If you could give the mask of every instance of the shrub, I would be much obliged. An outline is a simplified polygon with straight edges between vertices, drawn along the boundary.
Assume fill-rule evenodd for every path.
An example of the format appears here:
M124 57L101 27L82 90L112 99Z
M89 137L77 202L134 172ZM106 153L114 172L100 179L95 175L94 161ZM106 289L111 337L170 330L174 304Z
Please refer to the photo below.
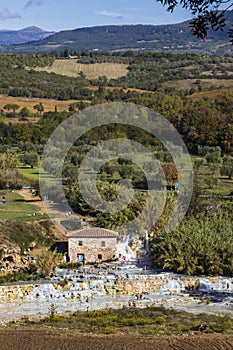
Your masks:
M101 330L101 331L106 334L111 334L116 333L116 328L112 326L108 326L104 328Z
M53 303L52 303L49 308L50 318L51 319L53 319L54 321L56 311L57 309L56 305Z
M58 265L59 268L76 269L77 267L77 269L81 267L82 265L82 263L78 262L64 262Z
M62 259L63 259L62 254L60 254L55 251L51 252L53 251L42 250L37 256L36 261L36 265L42 277L48 277L53 270L58 266Z
M36 280L40 277L39 276L27 273L28 272L23 272L13 271L15 272L10 272L4 275L0 276L0 284L3 284L11 282L26 281Z
M165 318L162 316L158 316L157 318L156 316L155 323L160 325L165 323Z
M211 328L215 331L217 332L221 332L221 333L227 330L232 326L233 322L231 318L230 314L227 314L223 315L216 315L215 322L212 326Z

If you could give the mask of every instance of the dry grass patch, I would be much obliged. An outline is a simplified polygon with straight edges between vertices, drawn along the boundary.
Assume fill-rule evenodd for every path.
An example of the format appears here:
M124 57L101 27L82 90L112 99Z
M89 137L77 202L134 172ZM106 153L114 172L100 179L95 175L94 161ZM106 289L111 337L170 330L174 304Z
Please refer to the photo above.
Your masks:
M85 74L88 79L95 79L101 76L105 76L109 79L116 79L122 76L127 75L127 70L128 66L127 64L113 63L105 63L85 64L77 63L77 59L56 59L51 67L40 68L36 68L37 71L46 71L50 73L54 73L71 77L76 77L81 71Z
M225 88L224 90L220 90L206 91L202 92L194 93L191 95L186 97L194 101L198 101L204 98L214 99L220 95L225 91L226 91Z
M5 95L0 95L0 109L4 109L2 108L7 104L16 104L20 106L20 108L27 107L32 113L36 113L36 110L33 108L36 104L41 103L43 104L45 113L46 112L51 111L54 111L56 107L58 112L64 111L68 111L69 106L70 104L76 102L73 100L59 101L54 99L36 98L35 98L13 97Z
M184 80L168 81L166 82L162 85L169 87L173 87L178 90L188 90L192 88L197 88L197 84L196 83L197 79L182 79ZM232 87L233 85L233 79L198 79L200 82L202 87L206 88L213 87L219 88L222 87Z

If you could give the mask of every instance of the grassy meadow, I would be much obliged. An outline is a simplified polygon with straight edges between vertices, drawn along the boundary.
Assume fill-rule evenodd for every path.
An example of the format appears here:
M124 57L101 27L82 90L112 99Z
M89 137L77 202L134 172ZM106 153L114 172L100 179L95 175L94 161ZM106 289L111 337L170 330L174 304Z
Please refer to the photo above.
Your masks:
M205 333L223 333L227 331L232 334L233 330L233 324L229 315L217 315L199 314L197 315L186 312L181 312L173 310L168 310L162 307L157 307L137 308L133 309L125 308L116 310L110 309L95 311L82 312L78 311L66 316L54 315L51 310L50 316L38 321L29 321L25 318L20 321L20 326L26 325L49 328L50 327L62 329L68 329L80 333L97 333L114 334L112 333L129 334L158 335L185 334L199 330L200 325L205 325L206 328Z
M206 183L206 179L212 176L211 171L208 165L204 162L197 171L195 169L195 179L203 194L213 194L222 196L226 196L233 192L233 179L228 179L228 177L220 175L220 169L213 176L218 178L218 182L217 186L213 188L209 188L209 187ZM56 184L57 179L51 175L44 172L40 174L39 173L39 167L32 168L29 166L20 166L18 169L20 173L22 173L27 179L35 181L39 181L39 175L41 176L41 179L44 179L44 181L48 181ZM120 180L120 176L116 177L114 173L113 176L107 179L114 180ZM194 161L202 157L195 156L191 156L192 161L194 166ZM144 159L146 159L146 154ZM88 168L87 171L88 174Z
M216 171L215 175L213 176L218 178L218 182L217 186L213 188L209 188L209 187L206 182L206 179L210 178L212 176L211 171L208 165L209 164L203 163L198 170L195 171L195 181L197 181L198 186L203 194L213 194L222 196L226 196L233 192L233 179L228 179L228 177L220 175L220 170ZM199 159L203 159L201 157L195 156L191 156L194 165L195 160Z
M18 169L19 172L21 173L27 178L31 180L38 181L39 179L39 167L36 167L32 168L29 166L20 166Z
M43 171L40 172L40 168L39 167L35 167L31 168L30 166L19 166L17 169L24 177L30 180L37 181L39 181L39 177L46 182L46 181L50 183L55 183L57 182L57 178L52 175L47 173Z
M22 196L15 192L14 192L2 190L0 191L1 199L4 194L6 201L4 205L1 201L0 204L0 221L3 220L12 220L20 222L22 222L34 220L44 219L46 217L39 213L39 208L31 203L24 200Z

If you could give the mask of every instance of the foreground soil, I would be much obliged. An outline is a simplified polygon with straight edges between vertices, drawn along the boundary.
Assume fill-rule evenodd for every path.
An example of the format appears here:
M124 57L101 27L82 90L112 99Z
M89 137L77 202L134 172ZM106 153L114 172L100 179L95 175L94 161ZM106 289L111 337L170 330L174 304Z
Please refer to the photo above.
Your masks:
M201 335L165 336L147 336L123 335L105 335L75 334L67 332L63 329L59 332L55 331L35 330L6 329L4 330L0 330L0 350L28 350L26 349L34 350L97 350L150 350L197 350L201 349L208 350L233 350L233 336L225 335Z

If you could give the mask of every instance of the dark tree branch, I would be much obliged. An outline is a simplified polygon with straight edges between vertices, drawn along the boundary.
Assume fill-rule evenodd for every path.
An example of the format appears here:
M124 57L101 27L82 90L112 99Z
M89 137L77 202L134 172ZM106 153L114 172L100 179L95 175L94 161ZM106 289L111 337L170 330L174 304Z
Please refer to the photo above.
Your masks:
M173 12L176 7L180 5L185 9L189 11L193 17L190 23L191 31L193 35L203 40L207 37L208 31L211 29L215 31L222 31L226 25L226 21L225 14L233 5L233 3L228 0L155 0L160 2L166 8L168 12ZM233 44L233 28L228 31L230 40ZM220 5L230 3L225 9L219 10Z

